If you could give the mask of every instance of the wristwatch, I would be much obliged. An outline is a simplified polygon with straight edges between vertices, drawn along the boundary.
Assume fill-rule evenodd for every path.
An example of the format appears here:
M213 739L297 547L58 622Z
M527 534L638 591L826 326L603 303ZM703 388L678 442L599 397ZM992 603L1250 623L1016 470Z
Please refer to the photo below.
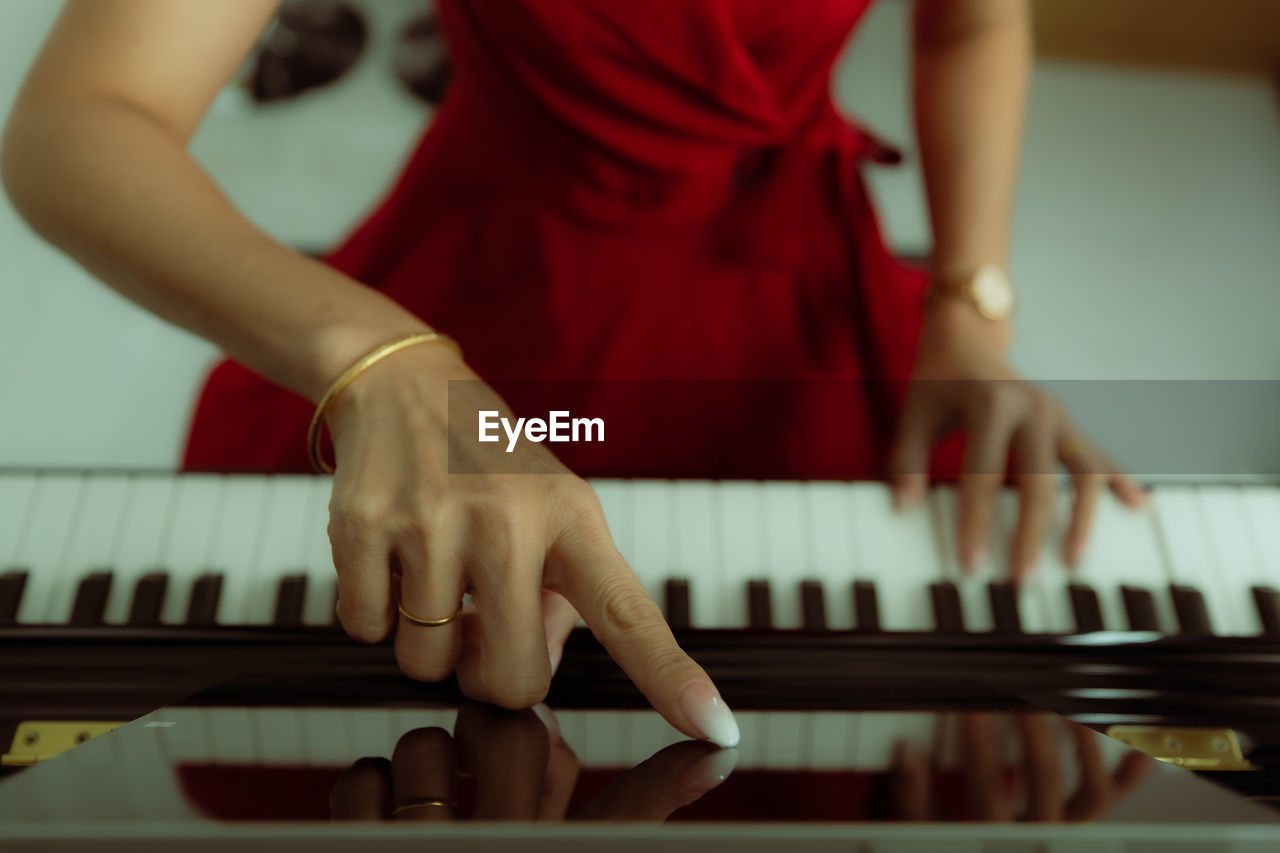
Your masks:
M961 299L969 303L984 317L993 321L1004 321L1011 318L1016 301L1013 285L1007 274L1001 267L994 265L985 265L969 275L956 277L936 275L931 284L931 293Z

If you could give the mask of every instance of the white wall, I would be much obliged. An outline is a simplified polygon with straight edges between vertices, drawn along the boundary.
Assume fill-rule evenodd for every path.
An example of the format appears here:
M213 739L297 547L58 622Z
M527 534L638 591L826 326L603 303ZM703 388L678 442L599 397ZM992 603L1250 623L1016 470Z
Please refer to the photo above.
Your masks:
M1280 378L1280 281L1280 118L1274 93L1264 80L1039 62L1035 71L1015 232L1013 272L1023 293L1015 360L1031 378ZM195 386L215 354L209 346L136 310L34 237L5 203L0 202L0 466L169 467L176 463ZM273 108L251 118L234 95L221 99L199 133L192 150L248 216L287 243L310 248L328 246L356 222L386 187L429 114L389 81L388 38L420 0L378 0L373 10L378 45L334 91ZM837 72L838 99L889 139L910 140L906 74L906 3L882 1L870 14ZM6 115L21 76L53 19L57 3L0 0L0 117ZM906 254L927 248L927 225L918 175L910 162L897 170L877 170L871 180L892 242Z

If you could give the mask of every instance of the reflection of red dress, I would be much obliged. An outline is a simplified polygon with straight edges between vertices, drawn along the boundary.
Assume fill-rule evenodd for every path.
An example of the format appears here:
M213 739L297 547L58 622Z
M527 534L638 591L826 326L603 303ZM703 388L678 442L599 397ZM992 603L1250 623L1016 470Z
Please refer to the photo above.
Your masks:
M437 6L455 66L447 98L390 194L368 220L327 259L334 267L385 293L459 340L473 369L488 379L753 380L709 383L700 394L687 383L575 384L568 409L614 424L652 428L680 417L680 444L554 445L558 455L583 475L784 476L860 476L877 472L872 425L887 405L851 379L867 376L906 376L919 324L924 278L888 256L857 169L878 146L837 115L828 93L830 67L869 0L687 0L637 3L612 0L442 0ZM187 469L306 471L304 436L312 406L229 361L215 367L198 403L184 460Z

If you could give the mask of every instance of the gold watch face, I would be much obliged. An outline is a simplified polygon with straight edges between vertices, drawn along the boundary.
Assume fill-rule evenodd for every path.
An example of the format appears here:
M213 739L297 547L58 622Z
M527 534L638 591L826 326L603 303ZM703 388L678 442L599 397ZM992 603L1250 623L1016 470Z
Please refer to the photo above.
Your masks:
M1003 270L995 266L987 266L979 269L971 281L970 293L980 313L989 319L1002 321L1008 319L1012 313L1015 299L1012 284Z

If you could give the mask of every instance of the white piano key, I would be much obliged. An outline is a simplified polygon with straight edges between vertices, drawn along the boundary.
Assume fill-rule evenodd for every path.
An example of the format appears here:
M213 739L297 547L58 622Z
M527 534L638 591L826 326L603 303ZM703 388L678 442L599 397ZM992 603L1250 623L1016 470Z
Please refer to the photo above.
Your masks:
M736 766L740 769L763 767L768 734L765 711L739 711L733 712L740 729L740 740L737 748L740 756Z
M17 622L21 624L42 624L50 615L60 586L65 583L64 572L69 540L68 531L72 528L79 508L84 479L81 475L50 474L41 477L31 496L31 504L14 557L14 567L27 569L29 573L17 614Z
M345 715L344 725L349 732L354 756L349 763L363 757L392 757L396 744L404 733L393 728L389 709L378 708L359 708L348 710Z
M989 585L998 578L992 556L993 548L998 547L998 533L994 522L989 535L989 546L983 558L970 568L962 566L959 555L957 526L958 494L954 486L940 486L933 489L929 499L931 506L933 523L939 534L939 546L942 569L942 579L956 584L960 599L966 631L976 633L991 632L995 625L990 602Z
M185 623L194 580L209 570L209 563L221 507L225 478L220 475L198 474L179 476L173 498L174 507L165 532L165 545L160 558L161 568L168 573L169 579L161 614L161 623L176 625Z
M810 575L823 583L828 627L834 630L849 630L855 626L851 591L856 572L855 542L858 535L850 490L846 484L832 481L814 481L807 484L806 521L807 553L811 555L807 570Z
M808 756L805 766L817 769L828 768L843 768L852 766L854 742L857 736L857 714L841 711L818 711L811 714Z
M603 711L583 712L582 727L582 742L589 755L591 765L595 767L631 767L630 759L630 727L624 720L623 715L616 712ZM578 753L580 760L584 758L583 753Z
M254 567L254 558L260 539L260 531L266 515L264 511L268 479L261 475L245 475L227 478L217 525L207 562L210 571L220 572L223 578L219 598L217 617L218 624L231 625L240 624L243 603Z
M1047 622L1046 629L1049 633L1066 634L1075 632L1075 619L1068 588L1074 579L1074 573L1067 565L1064 558L1064 540L1071 516L1073 495L1069 489L1060 488L1055 500L1053 514L1042 541L1034 572L1034 578L1040 585Z
M307 590L302 623L311 626L326 626L332 624L335 618L334 605L337 587L337 576L332 557L332 549L327 530L329 519L329 503L332 487L332 478L317 477L312 484L307 519L303 533L304 540L302 562L307 574Z
M728 597L727 582L724 576L723 552L720 539L721 527L719 520L718 486L708 481L687 480L673 482L671 496L676 515L674 546L671 568L673 575L686 578L689 584L691 624L695 627L708 628L724 625L727 618Z
M1149 508L1132 509L1124 505L1109 492L1104 492L1099 499L1090 534L1075 570L1075 577L1097 593L1105 630L1129 630L1130 626L1121 591L1122 585L1143 589L1151 593L1155 603L1157 621L1161 633L1176 633L1177 625L1168 589L1169 577L1160 548L1153 511Z
M760 522L765 534L765 551L764 562L770 582L774 628L795 629L802 626L801 582L808 579L821 580L812 572L813 556L806 534L806 485L792 480L754 484L761 493L762 516Z
M27 517L30 511L31 498L39 477L35 474L4 474L0 479L0 573L13 568L17 550L22 540L21 532L25 529Z
M764 741L762 758L764 765L770 768L800 768L806 765L809 752L808 743L813 739L813 723L812 714L803 712L777 711L767 715L765 719L766 736Z
M761 491L755 481L724 481L719 484L720 523L725 585L722 594L724 599L723 618L715 627L728 628L748 628L748 582L755 580L768 581L771 577L771 568L766 562L764 523ZM770 583L773 600L773 616L777 617L777 592Z
M1217 571L1204 577L1202 585L1219 587L1222 595L1230 602L1239 621L1219 628L1217 632L1228 635L1254 636L1262 633L1262 623L1252 595L1252 587L1272 585L1273 579L1268 567L1262 559L1250 526L1244 496L1238 486L1210 486L1198 490L1209 545L1216 559Z
M313 477L279 475L269 478L262 530L247 582L239 616L240 623L248 625L270 625L273 620L280 577L302 572L304 533L309 505L308 497Z
M261 760L261 746L253 718L253 709L242 707L216 707L204 709L205 721L208 728L207 739L216 763L225 764L259 764Z
M924 506L898 513L892 506L890 491L881 484L857 483L852 486L858 536L857 542L859 579L873 582L876 588L881 628L886 631L931 631L935 626L928 590L930 584L942 578L941 561L937 539L928 511Z
M630 481L615 479L601 479L590 482L601 504L612 539L619 550L624 556L632 550L632 528L629 507L630 502L629 489ZM577 627L586 627L585 619L579 619Z
M565 742L585 764L589 760L586 756L590 754L593 747L586 738L586 719L587 711L574 709L554 710L557 723L560 728L562 738Z
M163 754L173 763L197 763L211 761L217 754L211 740L211 727L208 717L214 709L193 707L189 708L170 708L161 708L149 716L153 718L150 722L168 724L154 726Z
M1252 536L1262 562L1266 566L1271 585L1280 589L1280 489L1273 487L1243 487L1242 494L1246 515Z
M349 709L335 708L308 708L300 717L300 736L311 766L345 768L365 755L356 751L353 735L353 727ZM390 757L390 753L383 753L379 757Z
M112 558L121 535L123 516L133 481L126 475L99 475L86 478L81 499L82 506L74 529L68 531L67 573L47 618L49 622L63 624L69 621L80 581L89 574L98 571L113 571ZM119 582L113 576L112 586Z
M1011 547L1020 509L1019 495L1014 489L1002 489L997 498L995 512L997 535L995 539L989 541L989 548L996 556L999 576L1003 579L1012 578ZM1018 587L1018 611L1023 634L1041 634L1050 632L1050 617L1043 575L1037 572L1022 580Z
M616 479L600 479L590 482L601 504L613 541L624 556L632 552L632 522L630 508L631 481Z
M295 708L256 708L251 711L259 745L260 760L265 764L305 765L310 761L302 741L300 715L305 712Z
M634 765L643 762L670 745L684 741L688 738L673 727L655 711L641 711L630 714L630 763Z
M160 562L167 528L174 505L173 498L177 478L161 475L138 475L129 489L119 540L112 561L114 576L104 616L106 624L125 624L128 619L136 583L145 574L161 570Z
M932 755L936 737L939 715L925 712L867 712L858 714L857 733L850 766L863 771L887 771L892 765L895 745L901 742L927 755Z
M629 527L632 532L624 556L652 599L661 605L664 600L665 581L673 576L669 532L671 525L671 508L669 504L669 482L664 480L636 480L629 485L630 499L627 503L631 518Z
M1204 598L1211 629L1214 634L1238 633L1244 623L1244 614L1236 612L1235 604L1219 580L1221 571L1211 548L1203 510L1194 486L1167 486L1155 490L1152 495L1152 508L1155 512L1161 539L1164 543L1171 582L1197 589Z

